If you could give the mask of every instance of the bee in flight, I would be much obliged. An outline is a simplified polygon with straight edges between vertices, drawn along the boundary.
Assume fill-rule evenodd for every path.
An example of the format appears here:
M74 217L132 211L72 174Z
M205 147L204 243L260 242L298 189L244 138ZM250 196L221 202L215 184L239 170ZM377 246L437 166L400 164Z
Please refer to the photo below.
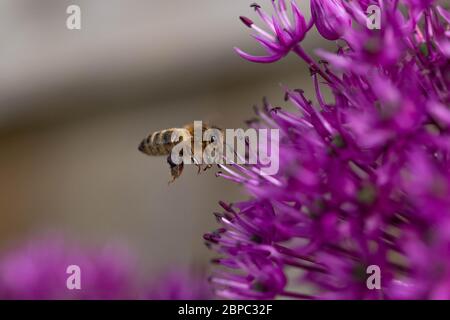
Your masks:
M197 143L194 138L196 133L195 132L196 126L192 123L187 125L182 128L172 128L154 132L149 134L140 144L138 149L145 154L151 156L167 156L167 161L170 167L172 179L169 183L175 181L182 173L184 167L184 163L176 164L172 161L171 153L173 148L181 142L190 141L191 150L195 149ZM204 132L210 129L216 129L220 131L222 130L217 127L208 125L201 123L201 137L203 137ZM205 141L203 140L200 142L202 151L211 143L216 142L213 136L210 141ZM201 163L201 159L199 160L192 156L192 161L198 168L198 172L200 172L202 168ZM209 164L202 169L207 170L213 166Z

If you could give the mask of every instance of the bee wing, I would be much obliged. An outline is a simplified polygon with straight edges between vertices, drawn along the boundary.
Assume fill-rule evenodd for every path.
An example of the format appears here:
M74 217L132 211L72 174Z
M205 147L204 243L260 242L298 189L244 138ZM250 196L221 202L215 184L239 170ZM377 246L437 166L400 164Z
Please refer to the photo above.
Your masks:
M176 143L177 143L180 141L185 141L190 140L191 136L189 129L185 128L181 128L172 130L171 137L171 142L175 144Z

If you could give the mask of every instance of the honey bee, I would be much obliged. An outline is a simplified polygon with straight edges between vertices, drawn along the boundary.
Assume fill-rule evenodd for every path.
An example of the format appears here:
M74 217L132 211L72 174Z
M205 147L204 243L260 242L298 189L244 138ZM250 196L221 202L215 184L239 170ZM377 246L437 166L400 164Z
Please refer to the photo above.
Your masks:
M194 122L190 124L186 125L182 128L171 128L150 133L140 144L138 149L145 154L151 156L167 156L167 161L170 167L172 179L169 184L173 182L183 173L184 163L176 164L172 162L171 155L172 149L178 144L184 141L190 141L191 146L191 150L194 150L196 142L194 138L195 136L195 129ZM203 137L204 132L209 129L216 129L222 132L222 130L217 127L208 125L201 123L201 137ZM214 137L209 141L205 141L201 139L200 145L202 152L211 142L216 142ZM191 157L193 162L198 168L198 173L202 171L201 159L197 159L192 155ZM204 171L212 167L212 165L206 165L203 168Z

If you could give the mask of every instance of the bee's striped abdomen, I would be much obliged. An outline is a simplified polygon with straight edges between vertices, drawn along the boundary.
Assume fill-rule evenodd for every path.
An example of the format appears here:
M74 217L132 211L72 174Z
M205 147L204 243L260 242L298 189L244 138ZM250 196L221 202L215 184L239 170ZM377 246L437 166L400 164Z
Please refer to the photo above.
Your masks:
M172 139L174 132L178 132L179 137L186 139L186 131L188 135L189 133L184 129L175 129L173 128L155 132L149 135L140 145L139 150L150 156L160 156L169 155L172 149L178 141L178 139L175 143Z
M167 130L165 130L152 133L148 138L148 145L147 147L149 155L157 156L168 155L173 146L170 139L172 132L171 128Z

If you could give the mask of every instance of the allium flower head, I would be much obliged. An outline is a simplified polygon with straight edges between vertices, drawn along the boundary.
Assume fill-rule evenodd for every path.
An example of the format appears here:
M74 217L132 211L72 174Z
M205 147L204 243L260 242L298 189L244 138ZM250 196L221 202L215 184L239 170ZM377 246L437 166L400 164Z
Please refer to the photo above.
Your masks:
M285 56L301 42L312 25L311 22L307 27L304 17L295 2L291 1L290 5L292 12L293 20L288 16L288 9L285 0L272 0L274 15L272 16L263 11L261 7L256 3L251 5L259 16L265 27L261 28L250 19L246 17L240 17L241 21L255 32L253 36L263 47L267 51L267 55L263 56L256 56L246 53L239 48L235 48L236 52L244 58L250 61L263 63L274 62Z
M266 99L257 111L259 121L250 123L255 128L280 128L280 169L278 174L269 177L258 175L258 166L223 165L220 176L243 185L252 197L249 201L232 204L221 203L224 212L215 214L221 228L205 236L208 245L222 256L214 261L221 266L210 278L218 294L227 298L257 298L294 297L306 299L448 299L450 295L450 119L450 63L448 51L450 38L450 13L432 1L362 1L340 2L341 17L352 17L352 26L342 35L323 13L339 3L312 0L313 22L326 39L342 38L334 52L315 50L323 60L319 64L303 50L294 50L310 67L315 96L310 98L302 90L285 88L285 100L296 108L298 112L290 112L271 105ZM382 23L380 31L367 29L365 10L370 3L381 7ZM381 271L381 288L368 287L368 270L375 266ZM334 98L327 102L322 93L326 86Z
M131 257L125 249L117 247L106 247L102 249L87 249L55 237L36 239L31 243L10 251L0 258L0 295L2 299L130 299L136 292L135 279L133 273L133 265ZM68 290L67 285L67 268L72 265L79 266L82 274L81 290Z
M137 269L133 255L123 245L109 245L102 247L82 246L53 236L34 239L31 243L12 248L0 256L0 299L52 300L59 299L128 299L175 300L212 299L213 295L204 276L200 273L191 272L186 268L181 267L150 274ZM68 290L67 281L71 275L66 272L69 266L79 266L81 289Z

